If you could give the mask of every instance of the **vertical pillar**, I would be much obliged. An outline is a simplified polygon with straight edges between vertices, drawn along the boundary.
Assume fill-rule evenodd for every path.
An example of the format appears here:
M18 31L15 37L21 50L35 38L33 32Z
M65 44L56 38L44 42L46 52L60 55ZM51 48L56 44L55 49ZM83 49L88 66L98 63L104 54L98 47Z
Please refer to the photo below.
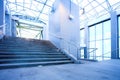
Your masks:
M84 59L87 59L88 57L87 51L87 47L84 47Z
M111 11L110 15L111 13L111 58L114 59L118 59L119 57L119 37L118 39L119 35L118 32L118 28L117 15L115 11Z
M10 14L7 14L6 12L5 16L5 20L6 24L5 33L6 36L11 36L11 18Z
M12 21L11 24L11 29L12 37L16 37L16 22L13 18L11 21Z
M84 39L85 37L84 41L85 45L84 50L84 57L85 59L89 59L88 46L89 46L88 43L89 45L88 40L89 38L88 33L88 24L87 26L88 22L89 21L86 21L84 27L85 25L85 32L83 33L85 33L84 37L85 35Z
M1 39L4 34L5 25L4 27L5 24L5 9L4 0L0 0L0 37Z

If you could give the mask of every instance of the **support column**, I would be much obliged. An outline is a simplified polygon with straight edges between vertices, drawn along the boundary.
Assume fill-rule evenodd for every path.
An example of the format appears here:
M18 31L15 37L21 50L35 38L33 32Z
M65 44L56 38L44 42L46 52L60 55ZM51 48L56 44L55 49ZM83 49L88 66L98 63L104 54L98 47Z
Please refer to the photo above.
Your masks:
M4 27L5 23L5 9L4 0L0 0L0 39L3 37L4 33L5 25Z
M87 59L88 57L87 51L87 47L84 47L84 59Z
M6 24L5 33L6 36L11 36L11 18L10 14L5 14L5 20Z
M118 59L119 57L119 39L118 28L117 15L115 11L111 11L110 15L111 13L111 58L114 59Z
M11 24L11 29L12 37L16 37L16 22L13 18Z
M85 25L85 32L83 33L85 33L84 37L85 35L84 44L85 42L84 53L84 57L85 59L89 59L88 46L89 46L88 39L89 39L88 32L88 21L86 21L84 27Z

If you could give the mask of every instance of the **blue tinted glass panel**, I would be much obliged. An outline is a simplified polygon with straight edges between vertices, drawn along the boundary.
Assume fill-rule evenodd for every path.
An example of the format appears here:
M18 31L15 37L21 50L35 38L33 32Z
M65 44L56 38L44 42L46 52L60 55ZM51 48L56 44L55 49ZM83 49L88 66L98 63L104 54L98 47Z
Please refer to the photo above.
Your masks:
M89 47L88 51L89 53L89 57L90 59L94 59L95 54L95 50L93 53L93 49L95 48L95 41L93 41L89 43Z
M82 29L81 31L80 29L80 45L83 46L85 45L85 40L84 42L85 37L85 33L84 30L86 29Z
M103 23L103 27L104 39L112 38L111 37L111 32L110 34L111 30L111 26L110 21L110 20Z
M119 59L120 57L120 37L119 39Z
M96 40L98 40L102 39L102 22L101 24L97 24L96 27Z
M111 40L110 39L108 40L104 40L104 47L103 45L104 53L104 59L110 59L111 57Z
M102 60L102 40L98 41L96 41L96 49L97 47L96 54L96 59L98 60Z
M95 40L95 26L91 26L93 27L89 27L89 40L91 41Z
M119 38L120 36L120 17L118 17L118 21L119 29Z
M118 18L118 22L119 30L119 59L120 57L120 15Z

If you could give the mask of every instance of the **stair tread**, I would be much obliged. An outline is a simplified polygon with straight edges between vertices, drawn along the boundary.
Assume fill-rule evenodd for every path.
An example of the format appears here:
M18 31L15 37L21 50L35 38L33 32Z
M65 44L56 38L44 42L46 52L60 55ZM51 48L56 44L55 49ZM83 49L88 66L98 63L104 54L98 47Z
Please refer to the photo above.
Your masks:
M72 63L72 61L68 60L64 60L62 61L55 61L43 62L37 62L25 63L12 63L4 64L0 64L0 67L5 66L15 66L28 65L38 64L39 65L51 64L55 63L53 64L57 63L55 64L64 63Z
M15 59L11 58L13 59L0 59L0 61L6 61L10 60L8 61L17 60L48 60L46 59L52 60L57 59L57 60L61 59L65 60L63 59L70 59L68 58L27 58L17 59L19 58Z
M46 55L53 56L66 56L63 54L31 54L33 55L29 54L21 54L9 55L10 54L4 55L5 54L1 55L0 56L0 57L7 56L13 56L11 57L18 56L48 56Z
M29 53L24 54L20 53L16 54L10 54L12 53L8 54L10 53L6 54L2 53L1 55L0 53L0 56L7 55L11 56L9 55L13 56L11 55L63 55L65 54L55 53L40 53L38 54L36 53L32 54L34 53L29 54Z
M39 52L41 51L24 51L22 52L23 51L19 51L18 54L21 52L21 53L27 53L25 54L34 53L32 54L39 53L45 53L43 54L47 53L49 54L56 53L58 52L48 52L46 51L47 52L43 51ZM17 52L15 51L3 51L6 53L13 53L17 54ZM1 52L0 52L1 54L3 53ZM58 54L59 54L60 53L58 53Z
M25 52L32 53L47 53L47 51L30 51L32 52L28 51L14 51L16 52L10 51L0 51L0 53L16 53L14 52L19 53L27 53ZM53 52L51 50L51 53L61 53L62 52L57 52L53 51ZM48 54L50 52L49 50Z

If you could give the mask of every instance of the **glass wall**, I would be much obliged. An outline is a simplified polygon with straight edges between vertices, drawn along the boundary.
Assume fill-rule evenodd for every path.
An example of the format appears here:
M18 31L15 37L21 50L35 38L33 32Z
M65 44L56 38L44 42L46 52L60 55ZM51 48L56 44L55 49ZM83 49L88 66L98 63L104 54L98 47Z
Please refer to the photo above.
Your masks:
M118 19L119 31L119 48L120 46L120 17L119 15ZM119 59L120 57L120 48L119 50Z
M80 46L83 47L85 46L85 29L84 28L80 30ZM84 48L82 48L80 54L81 59L84 59Z
M89 27L89 42L88 40L89 46L89 58L91 59L96 58L98 60L104 60L112 58L111 57L111 32L110 34L111 30L110 20L107 21L106 21L90 26ZM95 50L94 53L90 50Z

